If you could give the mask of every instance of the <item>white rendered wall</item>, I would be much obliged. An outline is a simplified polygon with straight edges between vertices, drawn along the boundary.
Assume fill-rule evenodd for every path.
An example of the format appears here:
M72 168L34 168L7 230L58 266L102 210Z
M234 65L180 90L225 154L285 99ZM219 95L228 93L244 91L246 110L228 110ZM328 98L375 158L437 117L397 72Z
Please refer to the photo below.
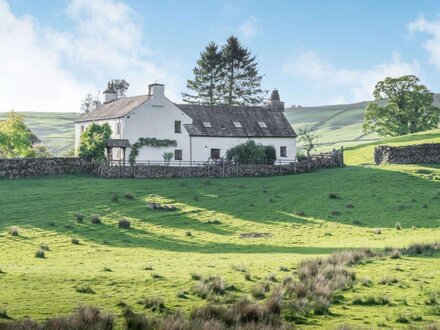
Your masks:
M200 161L207 160L211 155L211 149L220 149L220 155L221 157L225 156L227 150L239 144L246 142L250 138L238 138L234 137L230 138L214 137L192 137L191 142L193 154L193 159L191 160ZM271 145L275 147L276 151L277 159L293 160L296 156L296 138L280 138L266 137L264 138L252 138L256 143L260 143L265 146ZM287 149L286 157L280 157L280 147L284 145Z

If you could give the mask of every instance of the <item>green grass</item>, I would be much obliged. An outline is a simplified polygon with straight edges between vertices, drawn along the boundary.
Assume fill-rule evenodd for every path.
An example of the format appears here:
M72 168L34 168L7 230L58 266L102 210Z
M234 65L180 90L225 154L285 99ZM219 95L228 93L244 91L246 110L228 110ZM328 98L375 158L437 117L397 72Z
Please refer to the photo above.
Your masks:
M162 180L104 179L68 176L30 178L17 180L0 180L0 250L0 265L1 271L0 310L6 310L9 316L17 319L29 316L41 320L51 316L67 313L80 304L94 304L120 315L119 302L124 301L138 310L150 314L137 301L147 298L162 297L167 309L189 311L195 306L205 305L206 301L191 293L196 282L190 274L221 276L235 291L228 291L228 296L236 297L251 292L252 287L273 272L278 280L296 269L297 263L305 258L327 255L335 251L364 247L383 248L387 246L402 247L412 243L435 241L440 235L440 183L414 171L416 167L394 166L392 171L381 167L353 166L300 175L260 178L211 179L207 186L204 179L166 179ZM423 314L423 320L413 324L423 324L439 317L426 310L425 295L440 281L440 261L438 257L404 257L400 259L375 260L355 268L359 278L368 276L372 281L372 287L357 285L354 290L343 291L328 316L314 316L302 321L310 327L334 327L341 323L376 326L379 321L398 328L396 320L401 313ZM375 295L386 292L394 304L390 307L351 305L354 295ZM177 211L148 210L146 201L176 205ZM404 289L395 284L385 286L377 283L383 276L395 276L406 285ZM240 238L240 234L250 232L268 233L270 237L254 238ZM120 198L115 203L111 198L113 193L134 193L135 199ZM43 259L35 258L35 252L44 243L50 247ZM118 229L118 221L123 217L131 222L131 229ZM235 269L241 264L252 276L250 281L245 279L244 273ZM91 224L91 214L99 214L103 224ZM20 236L11 236L7 231L12 226L18 226ZM85 214L84 223L77 223L75 213ZM71 244L72 236L80 240L80 245ZM404 296L409 301L409 307L400 303ZM397 221L402 225L401 231L394 228ZM331 192L336 193L339 198L328 198ZM374 233L375 228L381 228L381 235ZM395 271L397 265L405 271ZM189 292L184 296L178 294L183 291ZM221 223L207 223L215 219Z

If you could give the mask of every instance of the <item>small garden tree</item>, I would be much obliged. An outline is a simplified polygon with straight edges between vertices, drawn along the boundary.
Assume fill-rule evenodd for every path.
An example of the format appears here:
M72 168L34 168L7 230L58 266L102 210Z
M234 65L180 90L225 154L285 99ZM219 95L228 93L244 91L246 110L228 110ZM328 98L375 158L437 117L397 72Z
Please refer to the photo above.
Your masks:
M276 152L274 146L265 146L258 144L253 140L248 140L247 142L243 143L231 148L226 151L226 156L227 160L242 164L258 164L273 163L276 158Z
M110 137L112 133L110 126L107 123L102 125L95 124L93 123L87 127L81 136L80 140L79 157L83 158L90 161L99 162L103 162L105 159L105 146L107 141Z
M307 154L308 159L310 159L310 152L317 149L315 148L319 145L318 136L312 132L308 129L300 129L299 132L299 136L298 141L302 146L306 152Z

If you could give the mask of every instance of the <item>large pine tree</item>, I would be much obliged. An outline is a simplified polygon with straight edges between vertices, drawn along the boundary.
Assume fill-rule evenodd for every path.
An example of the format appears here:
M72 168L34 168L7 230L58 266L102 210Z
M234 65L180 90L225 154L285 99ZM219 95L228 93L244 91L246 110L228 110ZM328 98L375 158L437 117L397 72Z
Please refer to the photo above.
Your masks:
M195 94L182 93L183 100L188 103L197 104L207 104L212 105L220 103L222 90L221 86L222 82L222 57L217 45L212 41L201 54L201 58L197 61L197 65L193 70L194 76L194 80L187 80L187 88Z
M230 36L221 51L223 66L223 78L224 82L222 88L222 103L228 105L259 105L263 103L265 96L267 92L261 89L261 81L263 76L258 74L256 57L251 55L250 51L240 43L235 36Z

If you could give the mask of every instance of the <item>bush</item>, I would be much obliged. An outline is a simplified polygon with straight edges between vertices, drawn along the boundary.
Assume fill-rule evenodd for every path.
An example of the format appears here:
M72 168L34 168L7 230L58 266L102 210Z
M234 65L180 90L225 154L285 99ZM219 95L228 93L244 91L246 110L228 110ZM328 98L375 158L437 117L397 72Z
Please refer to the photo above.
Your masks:
M76 220L78 223L82 223L84 219L84 215L80 213L77 213L73 216L75 216Z
M72 238L71 241L72 244L75 245L79 245L80 243L80 241L76 238Z
M135 199L135 198L134 194L130 193L125 193L124 196L125 198L131 200Z
M101 220L99 215L95 214L94 213L91 217L91 223L94 224L101 224Z
M35 254L35 257L38 258L45 258L45 250L44 250L40 248L40 249L37 250Z
M118 197L117 193L112 193L112 197L111 198L112 202L117 202L118 201Z
M235 163L244 164L258 164L273 163L276 158L276 152L274 146L265 146L258 144L253 140L248 140L247 142L237 145L231 148L226 151L226 159Z
M99 163L105 161L105 147L107 140L111 137L112 131L109 124L107 123L100 125L93 123L92 122L85 130L81 135L80 140L79 157L85 159L89 161L94 161Z
M13 236L19 236L19 234L18 227L12 226L14 227L10 227L9 230L9 234Z
M121 228L125 229L129 229L131 225L130 221L124 218L121 218L118 223L118 227Z

